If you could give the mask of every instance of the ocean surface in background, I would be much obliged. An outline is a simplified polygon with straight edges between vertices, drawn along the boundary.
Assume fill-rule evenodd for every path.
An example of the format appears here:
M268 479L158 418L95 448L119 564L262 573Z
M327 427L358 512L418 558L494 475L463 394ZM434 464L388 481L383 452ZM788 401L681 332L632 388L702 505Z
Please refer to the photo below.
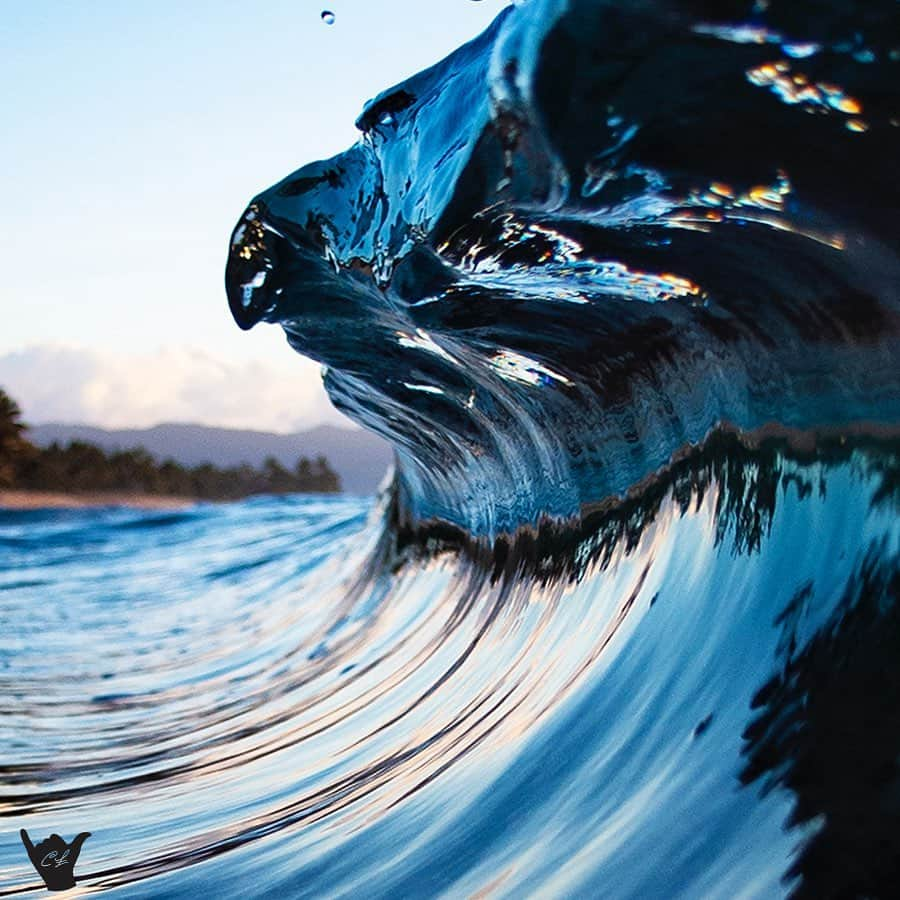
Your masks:
M507 9L481 38L365 106L359 143L334 159L306 166L254 199L233 233L226 286L237 324L280 323L295 349L324 363L333 402L396 447L395 479L378 499L265 498L170 513L113 510L3 513L0 519L0 782L0 896L40 887L17 835L91 832L78 861L79 890L135 897L893 897L900 882L900 383L900 15L897 2L603 2L535 0Z

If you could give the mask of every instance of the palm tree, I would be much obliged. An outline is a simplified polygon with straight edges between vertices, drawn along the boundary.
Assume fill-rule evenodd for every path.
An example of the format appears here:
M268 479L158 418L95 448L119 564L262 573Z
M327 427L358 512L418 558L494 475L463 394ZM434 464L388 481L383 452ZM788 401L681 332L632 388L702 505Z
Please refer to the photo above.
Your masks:
M0 387L0 439L5 438L8 434L12 435L19 436L25 427L21 421L21 411L17 403Z
M27 426L21 421L21 411L18 404L0 387L0 487L8 487L14 484L17 470L23 461L33 455L34 448L23 436Z

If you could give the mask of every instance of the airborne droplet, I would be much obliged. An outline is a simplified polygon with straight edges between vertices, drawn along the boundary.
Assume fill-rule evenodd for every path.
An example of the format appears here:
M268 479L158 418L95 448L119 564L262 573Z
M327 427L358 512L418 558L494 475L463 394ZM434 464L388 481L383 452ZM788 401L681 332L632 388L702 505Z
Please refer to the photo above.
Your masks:
M331 11L326 9L321 12L321 17L322 21L329 25L333 24L335 20L335 14Z

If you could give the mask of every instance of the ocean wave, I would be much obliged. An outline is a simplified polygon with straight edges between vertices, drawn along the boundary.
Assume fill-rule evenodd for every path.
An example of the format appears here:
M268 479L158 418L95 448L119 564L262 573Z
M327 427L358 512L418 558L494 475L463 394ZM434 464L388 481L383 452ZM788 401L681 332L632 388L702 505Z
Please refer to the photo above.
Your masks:
M334 159L304 167L254 199L233 234L227 272L228 301L240 326L279 322L295 348L327 365L326 387L338 407L395 444L395 476L380 498L262 498L165 514L110 509L0 515L0 690L2 815L34 834L91 832L78 861L79 890L132 896L305 897L893 897L900 874L900 666L900 485L897 186L900 18L896 4L529 1L507 9L481 37L365 106L359 143ZM0 841L0 896L37 887L23 849L13 837Z
M398 491L414 517L438 518L484 534L510 531L543 515L576 518L583 506L623 492L723 423L750 432L771 424L797 431L832 433L858 425L894 428L899 417L897 193L893 172L900 150L896 70L897 4L875 3L856 15L847 4L771 4L767 12L734 22L720 6L677 3L632 4L547 1L508 9L485 34L429 70L374 98L358 120L362 139L341 156L303 167L254 199L232 236L227 278L231 310L243 328L262 320L281 323L293 347L327 365L326 385L337 407L394 442L399 460Z

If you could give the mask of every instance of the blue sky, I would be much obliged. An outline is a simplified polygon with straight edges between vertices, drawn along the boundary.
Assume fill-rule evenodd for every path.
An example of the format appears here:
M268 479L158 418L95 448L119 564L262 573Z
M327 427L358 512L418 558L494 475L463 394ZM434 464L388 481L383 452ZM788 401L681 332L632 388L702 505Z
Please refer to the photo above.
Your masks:
M230 229L252 195L305 163L342 151L357 138L352 123L366 99L434 62L485 28L507 0L330 0L337 21L329 27L319 18L324 5L301 0L242 3L225 0L48 2L4 3L0 55L5 125L0 160L5 175L0 220L4 277L1 284L0 383L18 397L29 421L70 420L122 426L176 420L286 430L336 418L323 396L316 367L288 350L279 328L262 326L248 334L237 331L227 311L221 280Z

